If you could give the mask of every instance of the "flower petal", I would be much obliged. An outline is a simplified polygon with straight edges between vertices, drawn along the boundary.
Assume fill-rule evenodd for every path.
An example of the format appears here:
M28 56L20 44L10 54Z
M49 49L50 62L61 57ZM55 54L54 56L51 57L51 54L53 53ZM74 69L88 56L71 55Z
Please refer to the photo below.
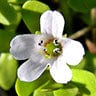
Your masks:
M21 81L26 81L26 82L30 82L35 80L40 77L39 77L43 73L47 66L48 66L48 62L45 59L41 59L41 57L38 57L38 59L35 60L34 58L33 59L30 59L27 61L24 64L20 66L18 70L18 76L20 78ZM41 60L40 59L41 59Z
M60 38L62 37L63 30L65 21L64 20L63 16L57 11L51 11L49 10L47 11L41 15L40 22L41 32L45 34L52 35L53 37Z
M57 38L61 38L62 37L63 29L64 31L64 26L65 22L63 16L57 11L53 11L52 18L52 32L53 36Z
M42 33L50 35L51 34L52 36L52 11L49 10L47 11L41 15L40 22L41 31Z
M26 59L30 57L32 53L32 49L34 49L34 46L36 39L37 41L38 35L35 35L31 34L33 35L28 34L26 35L19 35L14 38L13 39L10 44L10 47L11 45L10 51L16 59L21 60Z
M67 83L71 80L72 76L72 72L71 71L67 65L63 57L64 56L60 56L54 63L52 67L51 65L50 72L54 80L58 83Z
M79 64L82 59L84 54L85 54L84 49L81 43L77 41L73 40L66 38L68 39L64 39L62 42L63 50L63 55L66 59L66 62L71 65L75 65Z

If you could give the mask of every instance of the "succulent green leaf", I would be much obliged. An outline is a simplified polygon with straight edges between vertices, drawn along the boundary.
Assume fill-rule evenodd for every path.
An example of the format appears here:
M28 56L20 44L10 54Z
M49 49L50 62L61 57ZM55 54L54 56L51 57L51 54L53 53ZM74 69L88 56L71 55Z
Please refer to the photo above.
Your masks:
M96 1L94 0L74 0L74 3L73 0L69 0L68 3L69 5L74 11L79 12L85 13L89 12L92 8L96 7Z
M78 88L71 83L70 83L66 85L61 84L54 82L56 81L51 80L50 81L41 86L36 90L34 91L34 95L32 96L73 96L77 95L78 91Z
M83 96L96 96L96 76L95 78L94 74L91 73L91 72L79 69L72 69L73 76L72 80L77 87L79 88L79 92L78 95Z
M27 1L29 0L8 0L8 2L13 3L22 4Z
M11 54L7 53L2 53L0 57L0 87L4 89L4 90L8 90L12 87L14 83L16 78L17 68L18 65L16 60L13 58Z
M36 80L32 82L25 82L21 81L18 79L17 78L16 85L16 91L18 95L19 96L29 96L38 88L45 83L49 81L47 80L50 80L50 76L48 71L45 72L41 75L43 76L41 76Z
M9 52L10 44L11 39L15 36L15 33L6 31L4 30L0 30L0 52Z
M20 9L21 11L21 6L20 6L17 4L12 3L11 5L16 11L17 16L15 21L13 22L15 23L13 23L8 26L4 26L4 29L7 31L14 32L12 31L16 32L19 24L21 20L22 15L21 17L21 13ZM10 3L9 2L9 4L10 4Z
M41 89L43 90L36 90L33 95L34 96L54 96L53 91L49 89L50 90L46 89Z
M33 33L35 33L35 32L40 30L40 26L39 28L40 24L40 17L41 13L46 12L44 11L49 10L49 8L46 4L42 3L39 1L31 0L33 1L28 1L24 3L23 7L22 12L23 19L29 30Z
M54 96L76 96L78 92L78 88L74 87L72 88L60 89L59 89L55 91L54 92Z
M0 23L5 24L3 25L7 25L14 24L17 20L17 13L15 9L6 1L8 0L0 0Z

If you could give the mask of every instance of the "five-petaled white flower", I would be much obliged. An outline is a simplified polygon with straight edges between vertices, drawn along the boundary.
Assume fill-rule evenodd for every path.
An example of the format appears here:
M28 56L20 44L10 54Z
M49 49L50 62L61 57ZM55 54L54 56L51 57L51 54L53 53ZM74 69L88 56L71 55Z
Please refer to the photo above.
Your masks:
M41 15L40 21L41 33L40 35L33 34L19 35L14 38L13 39L11 42L10 47L11 45L10 51L16 59L21 60L28 59L24 64L19 67L18 72L18 76L20 79L20 80L28 82L35 80L43 73L45 69L49 66L51 75L54 80L59 83L66 83L70 81L72 77L72 72L68 66L67 64L72 65L76 65L82 60L84 53L85 55L84 49L80 42L67 38L63 38L62 36L64 25L65 22L63 17L60 13L56 11L51 11L49 10L47 11Z

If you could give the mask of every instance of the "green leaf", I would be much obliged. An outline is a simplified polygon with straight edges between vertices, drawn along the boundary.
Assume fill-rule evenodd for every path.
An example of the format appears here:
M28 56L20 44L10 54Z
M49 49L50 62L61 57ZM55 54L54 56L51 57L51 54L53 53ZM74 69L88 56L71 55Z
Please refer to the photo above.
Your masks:
M74 0L74 3L73 0L69 0L68 3L69 5L74 11L79 12L86 13L90 11L92 7L93 8L96 7L96 1L94 0Z
M7 0L9 4L10 6L11 4L11 8L12 6L15 11L16 9L16 16L17 14L16 18L15 22L14 22L11 24L7 26L4 26L4 29L12 32L12 31L16 32L17 30L17 28L21 20L22 15L21 17L21 13L20 9L21 11L21 7L19 4L18 5L16 0ZM22 0L20 0L20 1L21 1Z
M76 87L72 82L68 82L70 83L63 85L62 83L63 87L62 88L58 88L60 89L54 91L54 96L77 96L78 90L79 92L78 87Z
M22 16L21 17L21 13L20 9L21 11L21 6L20 6L17 4L11 4L11 6L17 11L16 15L17 14L16 20L14 24L10 24L9 26L4 26L4 28L7 32L7 30L11 32L14 32L12 31L16 32L17 30L17 28L21 20Z
M36 90L35 91L33 96L76 96L76 95L78 92L78 88L71 83L65 85L54 82L56 81L51 80L50 81L41 86Z
M16 3L22 4L27 1L29 0L15 0L18 2Z
M61 89L54 91L54 96L76 96L78 92L78 88L74 87L72 88Z
M43 90L36 90L33 95L34 96L54 96L53 93L53 91L51 90L45 89L41 89Z
M50 76L48 71L45 72L41 75L43 76L41 76L36 80L32 82L25 82L21 81L18 79L17 78L16 85L16 91L18 95L19 96L29 96L38 88L42 85L49 81L50 80Z
M0 30L0 52L9 52L10 44L11 39L15 36L15 33L6 31L4 30Z
M24 3L23 7L22 12L23 19L25 23L29 30L33 33L35 33L35 32L40 30L39 25L40 27L40 17L41 13L46 12L44 11L49 10L49 7L45 4L38 1L32 0L33 1L28 1Z
M17 20L17 13L15 9L10 5L9 4L7 1L8 0L1 0L0 3L0 23L4 24L5 25L15 24L15 23Z
M29 0L8 0L8 2L13 3L22 4L27 1Z
M73 76L72 80L74 83L79 89L79 95L82 96L96 96L96 77L91 73L87 71L78 69L72 69Z
M16 3L17 0L6 0L10 3ZM20 0L20 1L21 1L22 0Z
M16 77L17 65L18 67L17 62L13 57L11 57L13 56L8 53L2 53L0 57L0 87L1 87L5 90L9 90L13 85L15 81Z

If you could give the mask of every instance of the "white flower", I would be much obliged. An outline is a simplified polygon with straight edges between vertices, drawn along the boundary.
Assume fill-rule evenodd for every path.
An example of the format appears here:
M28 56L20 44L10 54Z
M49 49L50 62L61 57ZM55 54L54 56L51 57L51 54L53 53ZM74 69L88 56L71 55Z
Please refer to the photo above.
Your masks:
M72 77L72 72L68 66L67 64L72 65L76 65L82 60L83 56L85 53L83 47L80 42L67 38L63 38L62 35L65 22L63 17L59 12L55 11L51 11L49 10L42 14L40 19L41 35L32 34L22 35L16 36L11 42L10 47L11 45L10 51L16 59L21 60L28 59L25 63L20 66L18 70L18 76L20 79L20 80L29 82L37 79L44 71L49 65L50 69L50 73L52 77L56 82L61 83L66 83L70 81Z

